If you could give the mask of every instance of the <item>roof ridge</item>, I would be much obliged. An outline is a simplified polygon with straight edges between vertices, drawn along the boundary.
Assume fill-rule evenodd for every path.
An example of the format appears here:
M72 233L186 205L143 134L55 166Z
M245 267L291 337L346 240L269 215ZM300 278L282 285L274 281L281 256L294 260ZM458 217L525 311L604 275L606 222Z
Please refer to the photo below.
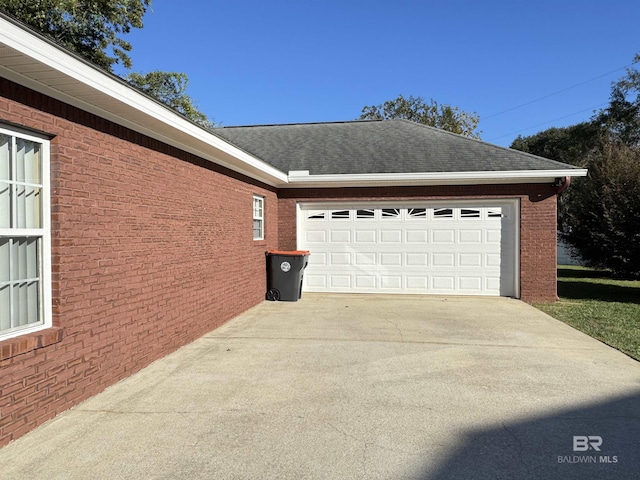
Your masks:
M372 123L386 121L381 119L357 119L355 120L329 121L303 122L280 123L266 124L236 125L215 127L218 129L245 128L268 127L302 126L325 125L353 124L360 123Z

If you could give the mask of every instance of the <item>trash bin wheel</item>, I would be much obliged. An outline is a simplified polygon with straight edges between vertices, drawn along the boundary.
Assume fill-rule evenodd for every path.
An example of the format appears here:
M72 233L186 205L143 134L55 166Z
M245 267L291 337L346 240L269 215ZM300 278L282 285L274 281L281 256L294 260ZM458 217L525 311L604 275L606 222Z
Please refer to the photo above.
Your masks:
M270 289L267 293L267 300L272 301L276 301L280 300L280 294L279 290L275 289Z

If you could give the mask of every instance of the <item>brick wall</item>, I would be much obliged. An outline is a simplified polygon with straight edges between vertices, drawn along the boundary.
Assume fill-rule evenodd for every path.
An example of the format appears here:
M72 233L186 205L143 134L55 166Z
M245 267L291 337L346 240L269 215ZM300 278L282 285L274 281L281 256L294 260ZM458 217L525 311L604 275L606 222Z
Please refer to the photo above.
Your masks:
M264 299L265 288L265 250L278 247L277 198L274 190L228 170L31 91L0 78L0 120L51 134L51 144L53 329L0 343L0 446L214 328ZM252 194L260 194L266 197L266 240L257 243L252 240Z
M279 225L280 249L296 249L296 204L300 202L326 201L411 200L467 199L471 198L500 199L519 198L521 207L520 238L520 277L521 299L528 302L549 302L557 300L556 285L556 189L550 185L538 184L519 185L449 186L322 189L305 190L301 189L284 189L279 192Z

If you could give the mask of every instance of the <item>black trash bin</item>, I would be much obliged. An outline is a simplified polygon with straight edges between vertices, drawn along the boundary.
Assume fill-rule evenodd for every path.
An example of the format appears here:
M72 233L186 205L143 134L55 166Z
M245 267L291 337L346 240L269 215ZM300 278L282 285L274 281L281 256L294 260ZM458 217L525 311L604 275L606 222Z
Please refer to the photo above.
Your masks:
M267 268L267 290L266 299L272 301L298 301L301 297L302 283L304 270L308 263L309 251L282 251L275 250L266 252Z

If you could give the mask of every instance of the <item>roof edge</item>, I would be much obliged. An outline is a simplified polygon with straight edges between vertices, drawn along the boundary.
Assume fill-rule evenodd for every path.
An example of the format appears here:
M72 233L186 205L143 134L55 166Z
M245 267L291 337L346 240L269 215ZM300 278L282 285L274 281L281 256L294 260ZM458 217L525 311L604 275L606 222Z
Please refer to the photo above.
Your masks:
M287 184L281 187L286 188L311 187L333 187L396 186L462 185L485 184L553 183L557 178L572 177L583 177L587 175L587 169L536 170L500 171L491 172L483 171L461 172L390 173L380 174L340 174L310 175L300 172L289 172Z

